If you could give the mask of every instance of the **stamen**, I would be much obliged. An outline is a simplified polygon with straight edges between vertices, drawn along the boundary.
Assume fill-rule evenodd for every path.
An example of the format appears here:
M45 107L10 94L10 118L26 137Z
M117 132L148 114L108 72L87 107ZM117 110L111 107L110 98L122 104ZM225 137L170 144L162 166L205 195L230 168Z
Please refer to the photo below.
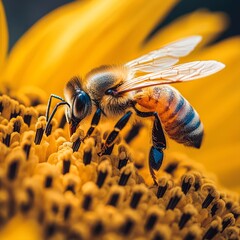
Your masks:
M182 184L181 186L182 188L182 192L186 195L190 189L195 180L193 175L189 174L185 174L185 176L184 174L181 180Z
M202 176L199 174L201 173L199 173L195 171L196 172L192 172L193 175L195 180L194 185L193 184L195 191L201 190L199 189L201 188L203 183L202 180Z
M137 185L136 185L134 190L133 188L133 193L132 197L130 201L130 207L134 209L136 209L140 201L143 196L143 195L146 191L145 187L142 185Z
M43 128L38 128L36 131L35 140L34 141L36 145L39 145L41 142L43 136L44 130Z
M31 147L31 145L29 144L25 144L23 147L23 149L26 154L26 159L28 160Z
M80 186L81 179L80 181L79 177L72 173L71 173L64 175L63 182L63 184L65 188L65 192L67 191L71 191L74 195L76 192L77 191L78 192L81 185Z
M38 122L36 124L36 132L35 139L34 141L36 145L39 145L41 142L43 136L44 130L46 126L46 122L45 117L41 116L43 117L39 117Z
M44 183L45 188L51 188L52 187L53 177L51 176L47 176L45 179L45 185Z
M63 175L67 173L69 173L71 164L71 160L67 159L63 160L63 168L62 173Z
M187 213L184 213L181 217L181 218L178 225L180 230L181 229L185 226L185 225L190 219L191 218L191 214Z
M233 213L231 214L233 214L235 219L238 220L238 219L240 215L240 207L234 207L231 212Z
M21 116L19 116L14 119L11 119L11 121L13 124L13 132L17 132L20 133L21 131L22 126L23 128L24 122Z
M4 138L3 139L3 143L7 146L9 147L10 146L11 136L10 134L6 134Z
M124 194L124 190L123 188L116 185L112 186L109 198L107 204L112 206L117 207L119 202L122 200Z
M221 213L222 213L225 206L225 204L223 200L220 199L215 202L217 203L214 203L211 209L211 215L214 216L217 214L217 215L221 215Z
M209 193L206 198L202 204L202 208L206 208L210 205L214 198L210 193Z
M118 183L120 186L124 186L126 185L128 181L130 176L131 176L132 172L133 168L132 170L132 165L128 164L128 165L124 167L121 169L121 173L120 178Z
M92 157L92 149L91 148L87 146L87 147L84 148L83 161L84 164L87 165L91 163Z
M169 187L168 179L163 177L164 178L159 179L158 182L158 187L159 185L156 196L158 197L156 198L162 198L164 195L166 191Z
M214 186L211 184L204 184L202 187L203 192L204 190L209 192L202 204L202 208L206 208L211 204L214 199L218 200L216 199L218 199L220 195L219 194L216 190Z
M194 208L192 204L187 204L184 208L183 213L178 224L180 231L183 228L192 217L193 216L197 214L197 210Z
M65 205L63 216L64 220L67 221L69 219L72 209L71 205L67 205L66 207Z
M23 119L26 124L30 127L30 125L32 117L31 115L26 115L28 114L24 115Z
M84 238L82 234L80 234L82 233L77 230L79 229L76 230L70 229L71 232L68 234L66 239L78 240L87 239L86 235Z
M127 152L125 148L126 147L121 146L120 148L119 146L118 153L119 151L119 156L118 169L120 169L125 166L127 165L128 159Z
M15 111L11 113L10 118L10 119L15 118L19 115L19 114L20 113Z
M154 240L162 240L171 239L171 231L170 227L165 224L161 224L160 227L156 227L153 232L151 239Z
M98 176L96 184L100 189L103 185L108 175L109 176L110 176L112 172L112 167L108 161L106 160L102 162L101 162L98 167Z
M170 174L174 174L173 173L177 168L179 164L178 162L173 162L169 164L165 167L164 171L165 171Z
M36 108L30 107L27 108L26 107L23 115L23 119L24 121L28 126L29 128L31 124L35 124L37 120L38 114L36 110L34 109Z
M59 206L55 203L53 203L51 209L54 214L57 214L59 211Z
M144 226L145 230L148 231L152 230L156 224L158 220L159 216L159 215L154 212L150 214L149 215Z
M20 133L21 124L22 123L18 120L14 122L13 128L13 132L17 132Z
M20 148L16 148L7 156L6 160L7 166L7 174L6 172L7 178L11 181L16 180L16 179L18 176L20 171L20 167L25 160L25 158L24 154L21 150Z
M55 234L57 227L55 223L48 223L45 227L45 238L49 238L53 236Z
M129 235L133 228L135 224L134 220L133 219L128 217L125 221L125 223L121 226L120 230L121 234L126 235L124 236Z
M222 231L220 232L223 232L226 228L235 224L235 220L234 216L230 213L228 214L226 214L223 219L222 222Z
M77 152L79 150L82 140L80 140L84 138L84 133L82 129L78 128L76 132L72 135L70 139L71 141L72 142L73 142L72 146L73 152Z
M1 108L0 107L1 116L2 116L8 120L10 120L10 117L12 112L16 112L17 110L15 109L19 109L19 103L16 101L12 99L5 95L1 95L3 96L0 96Z
M194 225L192 225L188 230L188 231L183 239L186 240L194 240L201 239L202 233L202 229L196 224Z
M3 104L0 98L0 113L2 113L3 109Z
M239 239L239 227L235 226L231 226L233 227L229 227L225 229L224 233L225 239L232 239L236 240L234 239Z
M67 186L65 190L66 191L71 191L74 195L76 193L75 189L75 185L74 184L71 184L67 185Z
M32 189L28 187L26 190L26 196L24 195L25 198L28 198L23 200L23 202L21 202L20 207L20 208L23 213L27 213L33 206L34 197L34 193Z
M82 206L83 209L87 211L91 209L93 205L94 199L95 194L97 196L99 192L97 186L92 182L88 182L84 184L82 188L83 197L81 206Z
M182 196L182 192L180 188L178 187L176 187L172 189L171 192L172 197L170 199L168 204L166 208L166 210L170 209L173 210L176 206L180 200Z
M211 224L211 225L205 234L204 233L203 239L207 239L209 240L213 239L216 235L216 234L220 232L221 228L221 224L218 220L214 220Z
M113 206L117 206L117 204L119 200L120 196L119 193L115 193L113 194L112 194L110 199L109 200L108 204Z
M94 236L95 236L99 235L103 232L104 228L103 224L99 221L93 226L92 231Z
M86 211L89 210L92 203L92 199L93 200L91 195L85 195L84 198L82 205L82 208L86 210Z

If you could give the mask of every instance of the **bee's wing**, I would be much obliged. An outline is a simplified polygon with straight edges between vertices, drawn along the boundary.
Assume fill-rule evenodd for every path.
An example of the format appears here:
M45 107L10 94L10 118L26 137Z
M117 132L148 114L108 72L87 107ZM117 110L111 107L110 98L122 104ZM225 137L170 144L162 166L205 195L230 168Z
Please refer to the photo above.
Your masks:
M127 64L124 65L131 70L129 71L137 72L135 71L146 72L152 72L166 68L170 67L178 62L179 58L185 56L189 54L201 40L203 38L200 36L190 36L171 43L159 49L142 56L127 63Z
M204 77L210 75L219 71L225 67L225 64L212 60L207 61L197 61L176 65L167 69L162 70L150 73L136 78L130 79L117 88L117 92L126 92L156 85L168 84L192 80Z

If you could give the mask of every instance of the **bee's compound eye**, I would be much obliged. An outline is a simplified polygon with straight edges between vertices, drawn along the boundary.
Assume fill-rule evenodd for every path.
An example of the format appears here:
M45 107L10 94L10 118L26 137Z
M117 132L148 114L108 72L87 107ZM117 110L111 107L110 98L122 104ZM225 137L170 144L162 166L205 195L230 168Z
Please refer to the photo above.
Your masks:
M80 120L81 120L87 116L91 111L91 100L89 96L86 92L82 91L80 91L75 97L74 101L73 102L73 113L74 117Z

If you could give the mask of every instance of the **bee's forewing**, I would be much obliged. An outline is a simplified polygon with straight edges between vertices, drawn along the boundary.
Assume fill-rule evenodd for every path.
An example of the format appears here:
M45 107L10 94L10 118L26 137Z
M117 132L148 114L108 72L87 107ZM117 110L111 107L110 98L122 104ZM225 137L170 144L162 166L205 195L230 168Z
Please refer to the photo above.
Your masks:
M215 73L219 71L225 67L223 63L212 60L207 61L197 61L176 65L167 69L154 72L138 77L129 80L124 83L117 89L119 93L122 92L126 92L143 88L157 85L168 84L186 81L194 80L200 78L202 78Z
M138 58L131 61L124 65L129 69L134 72L138 71L145 72L152 72L166 68L170 67L178 62L179 58L187 55L192 51L201 40L203 38L200 36L190 36L171 43L157 50L151 52Z

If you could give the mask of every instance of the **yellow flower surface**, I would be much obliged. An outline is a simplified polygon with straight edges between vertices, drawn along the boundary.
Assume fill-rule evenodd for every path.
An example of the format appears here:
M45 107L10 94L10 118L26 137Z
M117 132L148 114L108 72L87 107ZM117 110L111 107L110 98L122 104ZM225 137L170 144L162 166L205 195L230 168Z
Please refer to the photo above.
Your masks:
M234 37L215 44L209 45L227 26L227 17L223 14L202 10L190 13L174 21L146 40L150 32L168 13L177 4L176 0L165 1L125 0L76 1L61 7L42 18L22 36L7 56L8 40L7 25L2 1L0 1L0 94L0 239L189 239L240 239L239 220L240 210L238 193L232 191L240 192L239 160L240 156L240 127L239 96L240 90L239 73L240 37ZM163 166L156 174L157 185L153 184L147 161L152 131L147 127L143 128L131 143L127 144L125 140L128 129L118 138L109 154L99 157L98 153L110 130L108 126L101 126L95 130L91 137L82 142L86 129L78 129L70 138L67 126L64 122L63 109L59 109L47 132L45 115L48 96L52 93L62 95L64 86L71 77L76 75L83 76L94 67L105 64L122 64L145 53L158 48L167 43L191 35L201 35L204 39L192 54L183 58L181 62L212 59L223 62L226 66L224 70L214 75L195 81L174 85L198 111L205 128L205 135L202 148L197 150L181 146L169 139ZM146 126L153 123L146 121Z

